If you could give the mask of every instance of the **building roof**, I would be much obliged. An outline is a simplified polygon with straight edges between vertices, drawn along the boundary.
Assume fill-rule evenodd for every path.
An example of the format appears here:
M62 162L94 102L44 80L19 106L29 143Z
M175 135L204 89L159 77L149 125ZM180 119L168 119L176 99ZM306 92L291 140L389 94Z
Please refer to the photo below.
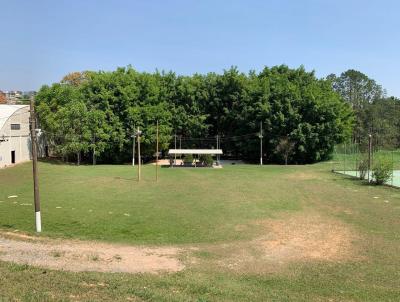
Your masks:
M169 149L169 154L199 154L208 154L212 155L223 154L222 149Z
M0 129L1 129L10 117L19 110L26 107L30 107L27 105L14 105L0 104Z

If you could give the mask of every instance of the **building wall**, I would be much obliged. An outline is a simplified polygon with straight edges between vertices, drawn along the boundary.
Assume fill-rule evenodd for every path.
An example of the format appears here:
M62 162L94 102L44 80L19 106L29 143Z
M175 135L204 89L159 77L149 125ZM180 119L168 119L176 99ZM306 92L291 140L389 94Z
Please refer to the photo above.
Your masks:
M12 151L15 151L15 163L19 163L31 160L31 142L29 132L29 106L17 110L8 120L0 130L0 168L11 165L12 163ZM11 124L20 124L20 130L11 130ZM1 140L6 140L2 142Z

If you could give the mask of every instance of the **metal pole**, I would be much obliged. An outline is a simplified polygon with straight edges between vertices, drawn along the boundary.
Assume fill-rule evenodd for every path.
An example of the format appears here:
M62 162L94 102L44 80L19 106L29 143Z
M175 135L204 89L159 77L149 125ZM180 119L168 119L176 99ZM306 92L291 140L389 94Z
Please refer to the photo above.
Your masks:
M370 176L370 172L372 164L372 136L373 135L369 134L368 139L368 182L370 182L371 181Z
M359 149L357 144L355 143L354 142L354 147L356 156L355 161L356 159L356 165L355 169L356 173L356 177L359 177Z
M34 194L35 216L36 228L36 232L41 232L41 218L40 205L39 186L38 181L37 158L37 153L36 130L36 124L34 108L34 101L31 96L30 103L30 114L31 130L30 128L31 134L32 157L33 171Z
M137 137L138 143L138 181L142 180L141 179L141 163L140 146L140 131L138 126L137 131L138 139Z
M394 175L393 177L394 171L394 158L393 154L394 152L392 149L391 154L391 158L392 156L391 160L392 164L391 163L392 168L391 183L392 187L393 185L393 179Z
M157 119L156 137L156 181L158 181L158 161L159 139L159 124Z

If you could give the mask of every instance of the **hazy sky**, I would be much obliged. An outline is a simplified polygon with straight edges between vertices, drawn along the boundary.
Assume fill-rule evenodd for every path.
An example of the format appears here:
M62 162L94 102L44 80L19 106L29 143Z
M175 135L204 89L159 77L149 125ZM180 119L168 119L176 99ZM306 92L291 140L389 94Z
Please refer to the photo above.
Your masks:
M332 73L338 74L350 68L362 71L386 88L389 95L400 96L400 1L306 0L276 1L166 0L153 1L91 0L0 0L0 90L24 90L37 89L42 85L58 81L66 74L72 71L91 70L112 70L119 66L131 65L141 71L172 70L180 74L219 72L234 65L246 73L252 69L259 70L266 66L281 64L297 67L303 64L307 70L315 70L319 78Z

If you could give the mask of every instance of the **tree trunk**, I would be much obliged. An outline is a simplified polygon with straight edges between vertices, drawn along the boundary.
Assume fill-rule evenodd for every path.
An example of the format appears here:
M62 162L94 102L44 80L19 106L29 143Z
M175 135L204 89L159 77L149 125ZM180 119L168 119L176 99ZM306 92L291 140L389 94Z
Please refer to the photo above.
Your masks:
M77 164L79 167L80 163L80 152L78 152L77 155Z
M92 164L95 165L96 165L96 161L95 148L93 151Z

